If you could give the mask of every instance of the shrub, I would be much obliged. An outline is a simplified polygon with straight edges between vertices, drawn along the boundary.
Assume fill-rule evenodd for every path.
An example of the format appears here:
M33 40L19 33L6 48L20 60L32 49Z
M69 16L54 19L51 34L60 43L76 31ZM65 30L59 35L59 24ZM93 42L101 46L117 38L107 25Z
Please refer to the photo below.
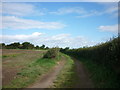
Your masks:
M52 48L50 49L49 49L45 55L44 54L43 58L54 58L58 56L59 52L59 48Z

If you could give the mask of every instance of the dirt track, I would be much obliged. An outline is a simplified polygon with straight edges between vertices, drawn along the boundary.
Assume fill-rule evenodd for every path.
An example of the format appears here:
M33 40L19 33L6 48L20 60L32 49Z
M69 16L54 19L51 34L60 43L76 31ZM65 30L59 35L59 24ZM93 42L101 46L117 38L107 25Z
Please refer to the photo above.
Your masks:
M61 60L61 62L59 62L59 64L49 72L43 76L42 77L42 78L32 85L27 88L49 88L49 86L52 86L54 81L59 73L60 71L60 69L61 71L65 63L65 61L65 57L63 57L64 60ZM74 60L75 64L76 68L75 67L76 71L77 75L78 75L78 79L77 80L79 81L76 81L76 86L75 84L74 88L94 88L94 86L92 82L89 77L89 75L86 69L81 62L75 59Z
M89 79L89 74L86 69L82 63L82 62L79 61L75 59L74 60L76 68L77 76L78 74L78 80L76 85L75 88L94 88L94 86L90 78Z
M34 83L26 88L50 88L48 87L53 85L53 83L57 77L57 76L62 69L65 64L66 58L63 56L62 58L54 68L46 74L44 75ZM83 64L79 61L73 58L75 65L76 68L75 69L78 76L78 78L76 82L76 85L73 87L78 88L93 88L94 86L92 82L89 77L89 74ZM3 82L4 80L3 84L9 83L11 80L11 79L15 77L18 69L18 65L17 65L13 68L14 67L9 68L11 67L7 68L7 67L9 64L18 63L20 62L18 61L22 62L21 58L20 58L21 56L18 55L17 57L13 58L9 59L11 58L5 58L2 63L3 63ZM22 57L24 56L26 60L30 60L31 61L35 59L33 58L39 58L39 56L38 54L37 56L37 52L39 54L38 51L33 51L29 52L28 50L23 52L21 49L21 53L25 53L27 54L22 54ZM5 54L9 54L18 52L16 49L16 52L15 52L15 49L13 53L13 50L12 52L11 52L4 51ZM13 63L11 62L7 62L10 61L14 61ZM36 53L36 54L33 55L32 53ZM22 68L22 65L19 66ZM20 53L20 50L19 52Z
M58 61L58 65L54 67L51 71L46 74L41 77L43 78L39 78L41 79L37 81L37 82L27 88L49 88L49 86L52 86L54 81L59 73L60 71L60 69L61 71L65 63L65 57L62 57L62 61L61 59L59 63Z

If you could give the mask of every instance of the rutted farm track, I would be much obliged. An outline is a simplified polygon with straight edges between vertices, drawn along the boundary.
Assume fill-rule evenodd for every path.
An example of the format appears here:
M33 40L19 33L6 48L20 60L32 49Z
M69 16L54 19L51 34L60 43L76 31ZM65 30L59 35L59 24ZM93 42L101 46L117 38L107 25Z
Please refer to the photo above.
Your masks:
M62 61L61 59L59 63L58 61L58 64L51 70L46 74L42 76L43 77L32 85L27 88L47 88L52 85L53 85L54 80L58 77L56 76L60 73L60 69L61 71L64 66L65 62L65 57L62 57Z
M94 86L90 78L89 79L89 74L87 70L83 64L81 64L83 63L79 61L75 59L74 58L75 67L76 65L76 70L78 77L78 82L75 87L76 88L94 88Z
M14 50L6 51L8 50L3 50L3 55L9 55L9 57L3 58L3 63L2 61L3 67L3 74L2 72L3 78L3 85L6 85L11 83L11 80L16 78L18 71L19 73L21 69L26 67L25 65L28 63L32 62L36 59L39 59L40 57L40 53L44 53L44 51L40 51L26 50ZM34 83L30 84L29 84L27 88L50 88L50 86L54 85L54 81L55 81L57 77L61 72L64 68L62 68L66 65L67 59L64 55L62 56L61 57L61 58L53 68L47 71L48 72L40 76L41 77L36 79ZM74 86L72 87L77 88L93 88L93 84L89 77L89 75L86 69L80 61L74 59L75 69L75 71L78 77L77 76L77 80ZM14 54L14 56L11 55ZM42 58L42 55L41 56ZM22 63L23 62L25 63ZM74 80L74 77L73 78Z

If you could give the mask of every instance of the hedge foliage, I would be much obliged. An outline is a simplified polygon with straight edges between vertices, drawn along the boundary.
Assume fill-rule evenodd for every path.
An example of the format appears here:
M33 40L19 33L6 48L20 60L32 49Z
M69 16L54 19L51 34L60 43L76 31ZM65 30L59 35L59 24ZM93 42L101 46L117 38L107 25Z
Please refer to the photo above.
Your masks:
M98 45L91 47L87 47L76 49L61 49L61 52L65 53L76 58L80 60L83 58L85 59L83 60L90 60L92 61L97 65L102 68L105 68L103 67L107 68L107 69L109 73L107 76L109 77L112 75L110 74L114 73L114 77L112 78L115 78L115 81L114 81L111 79L110 79L111 81L109 82L114 82L115 86L116 85L118 85L119 88L120 86L120 37L116 37L118 38L114 38L104 43L102 43ZM100 71L99 73L101 73ZM110 73L111 71L112 73ZM94 74L96 74L95 72ZM104 74L106 74L105 72Z
M43 58L54 58L58 56L59 54L59 48L52 48L50 49L49 49L45 55L44 54Z
M120 37L116 37L118 38L114 38L104 43L91 47L82 48L76 49L62 50L63 52L64 50L64 53L68 54L77 58L86 58L92 60L98 64L100 64L115 70L115 71L120 73L120 70L117 69L120 68L120 54L119 56L120 52Z

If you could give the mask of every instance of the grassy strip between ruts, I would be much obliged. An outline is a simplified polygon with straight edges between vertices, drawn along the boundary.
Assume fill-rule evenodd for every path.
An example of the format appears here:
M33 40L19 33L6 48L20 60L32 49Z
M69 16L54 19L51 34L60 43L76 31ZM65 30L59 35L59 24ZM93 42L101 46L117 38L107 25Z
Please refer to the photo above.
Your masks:
M12 81L9 85L5 86L2 87L5 88L24 88L31 84L37 80L37 78L40 78L40 76L46 73L51 69L53 68L51 67L54 67L61 58L61 53L59 56L54 59L45 59L41 58L37 60L36 60L30 64L25 68L22 69L21 72L17 73L17 77L13 80Z
M112 71L108 69L104 66L98 65L91 60L87 59L80 58L82 59L79 60L81 60L88 70L90 74L90 78L91 78L96 88L114 88L119 87L118 82L117 84L116 74Z
M57 77L58 78L54 81L54 85L50 87L55 88L74 88L74 86L77 80L77 75L75 71L75 67L74 62L70 57L64 54L63 54L67 61L60 73Z

